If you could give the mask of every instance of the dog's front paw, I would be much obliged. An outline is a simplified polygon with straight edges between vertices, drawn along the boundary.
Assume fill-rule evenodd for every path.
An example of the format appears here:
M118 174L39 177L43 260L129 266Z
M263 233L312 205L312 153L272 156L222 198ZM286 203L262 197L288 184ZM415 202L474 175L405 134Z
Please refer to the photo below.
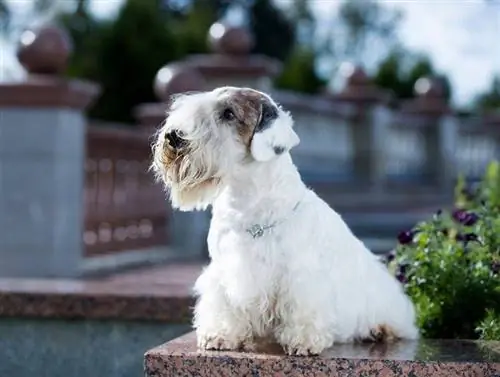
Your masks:
M239 340L234 340L227 338L229 337L222 336L215 334L200 334L197 338L197 344L199 349L208 350L239 350L242 346L242 342Z
M320 354L324 349L323 347L317 347L304 345L304 346L300 345L297 345L293 346L284 346L284 351L285 349L286 354L293 356L315 356Z
M305 356L309 356L318 355L333 344L334 340L332 334L327 331L321 332L311 326L292 327L284 328L276 335L278 341L288 355Z

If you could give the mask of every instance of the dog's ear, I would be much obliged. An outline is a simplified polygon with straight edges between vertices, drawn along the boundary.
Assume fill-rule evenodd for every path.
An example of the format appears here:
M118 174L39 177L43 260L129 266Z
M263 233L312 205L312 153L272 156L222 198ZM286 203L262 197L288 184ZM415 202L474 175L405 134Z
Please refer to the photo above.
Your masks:
M293 121L289 113L284 112L267 127L265 129L256 131L253 136L250 147L252 156L256 161L265 162L270 160L284 153L288 152L294 147L298 145L300 141L299 137L293 129Z

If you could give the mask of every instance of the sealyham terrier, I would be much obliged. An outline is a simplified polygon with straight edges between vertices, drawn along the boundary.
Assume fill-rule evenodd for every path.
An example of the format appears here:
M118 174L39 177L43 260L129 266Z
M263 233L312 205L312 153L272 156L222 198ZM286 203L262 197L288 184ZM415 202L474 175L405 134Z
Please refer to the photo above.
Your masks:
M173 99L165 124L159 131L153 147L154 158L152 168L168 190L173 207L182 211L202 210L212 205L212 216L208 237L208 244L211 261L196 282L195 291L197 298L194 317L198 346L203 349L234 350L242 348L256 339L267 338L279 343L289 355L316 355L334 344L358 341L389 341L399 339L414 339L418 337L413 304L405 294L401 285L353 233L340 216L303 183L289 151L300 142L290 114L277 105L269 95L249 88L221 87L211 91L179 95Z

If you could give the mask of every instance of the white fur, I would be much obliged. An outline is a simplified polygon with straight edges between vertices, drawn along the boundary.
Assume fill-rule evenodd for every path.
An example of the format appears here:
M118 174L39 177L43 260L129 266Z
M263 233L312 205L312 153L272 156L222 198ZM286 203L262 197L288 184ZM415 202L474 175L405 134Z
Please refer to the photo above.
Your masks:
M197 123L205 122L206 140L217 140L221 150L214 150L205 145L199 145L200 153L221 179L216 191L199 199L206 203L208 197L214 208L208 238L208 244L211 262L196 282L195 289L198 299L195 309L194 325L200 347L210 349L236 349L255 337L272 336L292 355L318 354L336 342L351 342L360 338L369 338L371 330L383 325L391 329L397 337L412 339L418 338L413 306L400 285L387 269L350 230L341 217L312 191L305 186L288 152L274 156L262 148L251 148L254 161L243 162L244 151L233 134L214 124L209 112L206 119L200 119L201 108L209 109L218 98L215 91L206 93L196 103L200 108L190 114L189 107L178 107L172 115L183 119L197 130ZM280 109L280 116L269 129L269 137L259 136L261 146L266 143L277 144L290 148L298 143L298 138L292 130L292 122L287 120L289 115ZM279 222L261 237L254 239L246 230L254 224L268 225Z

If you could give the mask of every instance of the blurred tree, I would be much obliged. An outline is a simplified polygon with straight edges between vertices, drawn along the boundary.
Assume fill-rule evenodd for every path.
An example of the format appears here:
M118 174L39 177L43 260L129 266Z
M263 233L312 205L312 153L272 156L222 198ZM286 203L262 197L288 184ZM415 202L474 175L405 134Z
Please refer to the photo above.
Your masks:
M432 76L440 80L443 87L445 99L450 100L452 94L451 85L447 76L436 72L429 57L412 53L400 47L391 51L381 62L376 70L374 77L374 83L380 87L387 89L393 92L397 98L404 99L415 98L415 85L418 80L423 77Z
M310 2L307 0L293 0L289 7L289 14L292 21L295 26L296 24L296 41L301 44L309 46L314 46L314 38L316 31L317 21L310 7Z
M71 38L73 46L73 50L68 67L67 75L71 77L80 77L99 81L98 70L99 61L96 56L104 29L106 24L95 19L89 10L89 0L77 0L75 9L71 12L62 13L56 16L56 21L67 30Z
M349 62L367 69L378 63L380 59L399 44L397 33L402 15L398 10L389 7L382 2L374 0L343 0L336 16L331 18L329 27L318 30L318 34L315 36L318 56L318 61L323 76L331 78L333 87L342 84L343 80L338 74L340 68L344 62Z
M284 62L283 70L280 75L275 81L275 86L279 88L312 94L318 93L319 89L325 86L326 82L318 76L317 69L317 56L315 46L316 20L310 8L310 3L306 0L293 0L288 9L288 15L293 24L296 25L295 36L295 46Z
M69 69L70 75L91 79L101 83L104 92L90 111L90 116L104 120L127 122L133 122L132 111L137 104L156 100L153 90L153 79L161 66L179 57L179 48L169 27L171 23L168 12L161 10L160 0L126 0L119 12L117 18L111 22L97 22L88 12L85 1L81 2L74 13L70 15L63 15L61 19L69 28L75 43L75 49Z
M477 97L474 102L474 107L476 110L483 111L500 110L500 76L495 76L488 91L478 96Z
M208 48L207 39L208 31L212 24L218 20L227 6L219 0L193 0L185 10L176 14L176 18L178 22L176 26L176 38L179 40L180 54L185 55L197 53L204 53L208 52Z
M276 87L284 89L313 94L317 94L319 89L325 86L326 82L320 78L318 76L316 72L314 51L305 47L297 45L296 47L285 63L282 73L277 79L275 83Z
M208 29L227 5L221 0L166 1L162 0L126 0L115 19L107 22L95 19L88 9L89 0L77 0L75 11L59 15L59 21L69 31L74 43L74 50L68 70L68 76L85 78L99 82L103 87L102 95L90 112L91 116L105 120L127 122L133 122L132 111L137 104L156 100L152 87L154 76L162 66L187 54L207 52L207 35Z
M342 30L342 38L337 37L334 41L337 53L344 56L344 60L349 60L355 63L360 64L370 60L369 56L374 50L377 52L388 50L397 42L396 31L399 26L402 14L399 11L389 8L380 2L373 0L344 0L339 9L337 22Z
M295 31L294 26L290 20L285 16L284 12L275 5L272 0L255 0L249 9L249 25L252 33L255 39L254 53L262 54L284 61L292 51L295 40Z

